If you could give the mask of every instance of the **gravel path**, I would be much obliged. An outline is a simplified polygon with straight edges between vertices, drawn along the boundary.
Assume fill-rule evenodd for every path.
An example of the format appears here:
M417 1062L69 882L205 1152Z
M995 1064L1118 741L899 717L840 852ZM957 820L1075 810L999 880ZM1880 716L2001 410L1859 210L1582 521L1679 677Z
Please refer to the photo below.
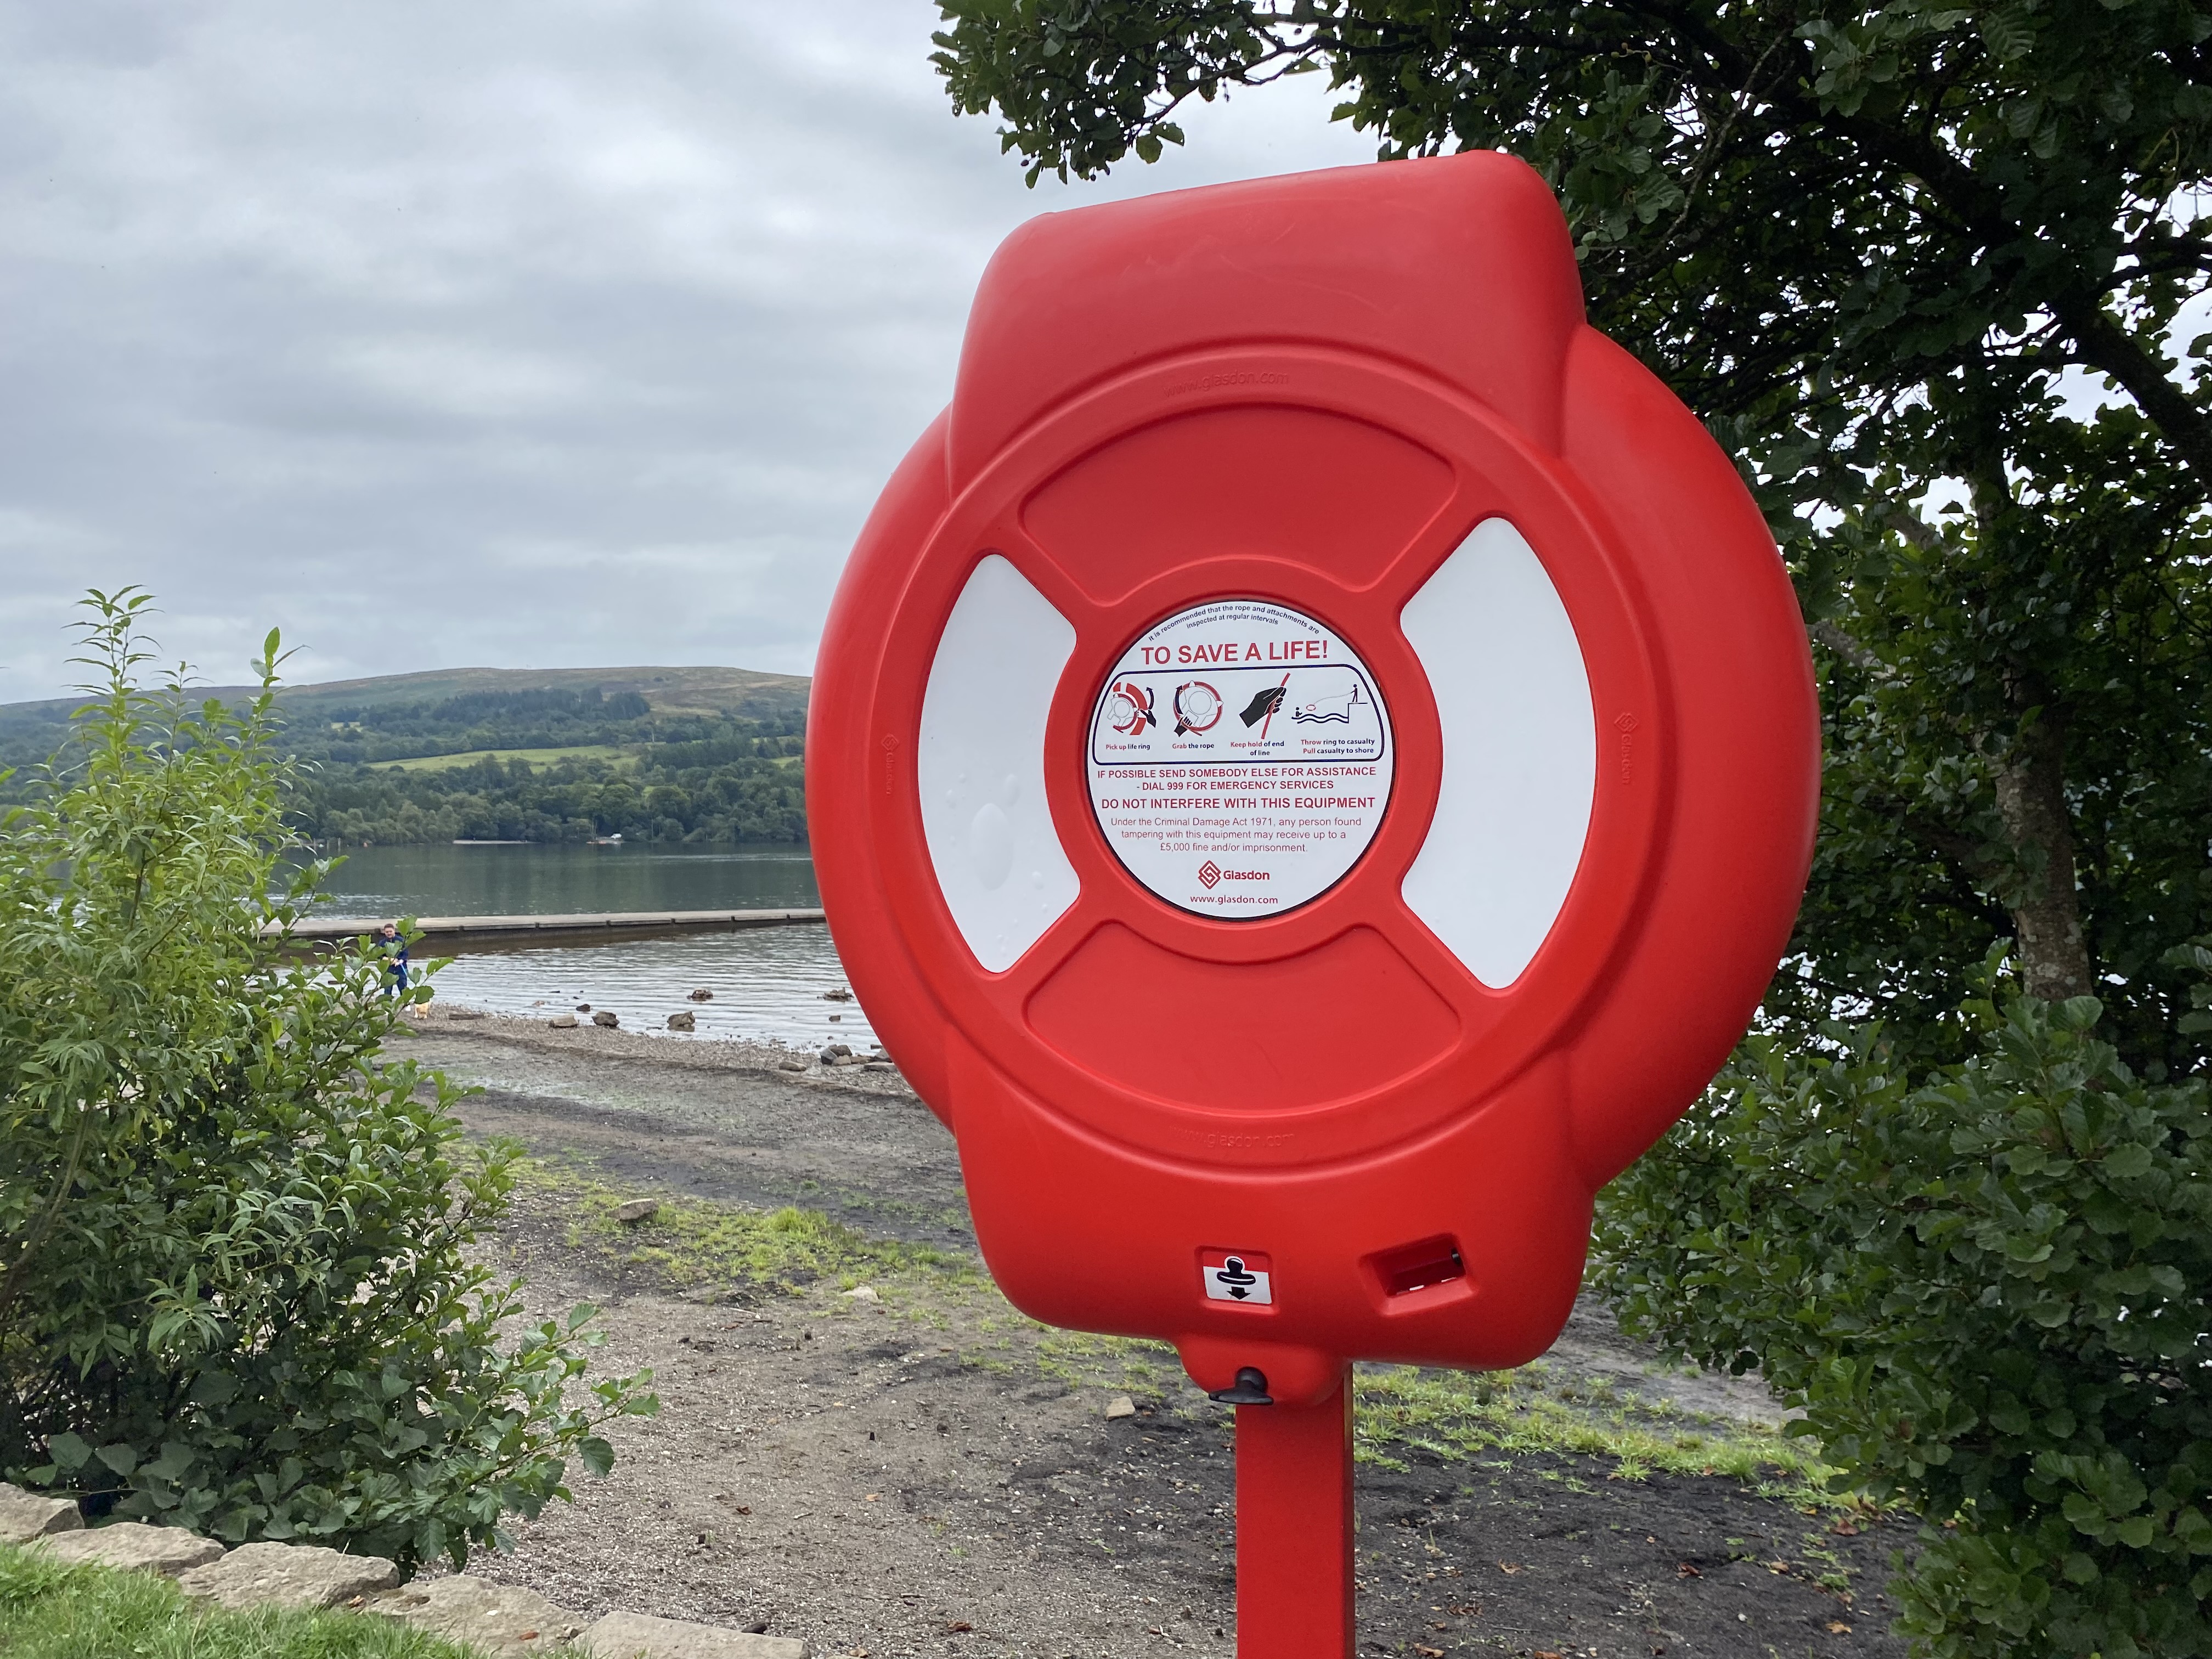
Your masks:
M653 1368L662 1413L617 1426L617 1471L514 1531L517 1548L471 1570L533 1588L586 1615L614 1607L807 1637L823 1655L1120 1656L1234 1652L1231 1415L1193 1390L1167 1352L1049 1333L1018 1316L982 1279L911 1274L859 1301L827 1282L795 1295L734 1282L677 1293L656 1270L577 1241L575 1205L556 1190L526 1197L501 1237L538 1309L601 1304L609 1369ZM1361 1654L1707 1655L1904 1654L1879 1586L1909 1523L1834 1523L1717 1475L1617 1480L1610 1459L1534 1453L1455 1462L1407 1450L1402 1472L1363 1466L1358 1487ZM874 1237L970 1250L951 1138L894 1078L796 1078L776 1070L782 1052L483 1020L429 1025L395 1049L486 1088L462 1108L472 1133L505 1134L628 1193L823 1209ZM1678 1412L1771 1420L1773 1406L1753 1385L1670 1371L1585 1307L1546 1364ZM1123 1391L1139 1413L1109 1421L1105 1407Z

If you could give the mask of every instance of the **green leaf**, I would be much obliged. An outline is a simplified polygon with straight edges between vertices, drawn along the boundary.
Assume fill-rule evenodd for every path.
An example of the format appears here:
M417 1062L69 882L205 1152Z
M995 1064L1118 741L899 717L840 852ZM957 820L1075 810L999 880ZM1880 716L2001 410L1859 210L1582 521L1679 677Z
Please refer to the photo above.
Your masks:
M173 1481L180 1479L191 1469L198 1457L191 1445L179 1442L170 1441L163 1443L159 1457L146 1466L144 1472L165 1481Z
M2104 1169L2108 1176L2122 1179L2134 1179L2147 1175L2154 1164L2154 1155L2148 1147L2136 1143L2115 1147L2104 1159Z
M62 1471L72 1473L82 1468L93 1455L91 1446L73 1432L64 1431L50 1437L48 1443L48 1451L55 1464Z

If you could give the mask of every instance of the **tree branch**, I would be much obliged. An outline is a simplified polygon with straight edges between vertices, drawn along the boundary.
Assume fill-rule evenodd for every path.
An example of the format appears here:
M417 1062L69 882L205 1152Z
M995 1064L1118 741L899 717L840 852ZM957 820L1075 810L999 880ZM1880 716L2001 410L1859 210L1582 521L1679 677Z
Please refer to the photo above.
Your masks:
M2127 392L2204 486L2212 489L2212 422L2168 376L2166 365L2097 305L2087 302L2059 302L2052 309L2077 344L2082 363L2110 376Z
M1807 630L1809 637L1856 667L1869 672L1880 672L1883 667L1881 661L1871 650L1832 621L1823 619L1808 623Z

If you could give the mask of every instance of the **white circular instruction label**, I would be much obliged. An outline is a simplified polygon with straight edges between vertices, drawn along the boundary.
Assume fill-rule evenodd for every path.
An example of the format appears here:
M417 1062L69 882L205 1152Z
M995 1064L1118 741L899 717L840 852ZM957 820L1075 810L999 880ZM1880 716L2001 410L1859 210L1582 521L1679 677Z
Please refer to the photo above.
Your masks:
M1297 611L1259 600L1228 599L1187 609L1161 622L1130 647L1103 684L1089 732L1088 786L1096 820L1121 862L1152 893L1186 911L1226 919L1251 919L1284 911L1320 896L1343 878L1374 840L1390 794L1395 758L1389 720L1367 666L1331 629Z

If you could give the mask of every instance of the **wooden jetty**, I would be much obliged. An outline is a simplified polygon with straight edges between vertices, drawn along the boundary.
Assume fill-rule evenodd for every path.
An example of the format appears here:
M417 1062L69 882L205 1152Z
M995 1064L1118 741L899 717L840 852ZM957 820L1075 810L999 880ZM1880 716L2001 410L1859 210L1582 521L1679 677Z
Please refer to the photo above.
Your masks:
M415 951L425 957L664 936L824 922L823 910L805 909L690 911L417 918ZM381 920L311 919L285 929L272 927L267 931L283 935L289 943L306 949L331 949L380 927Z

